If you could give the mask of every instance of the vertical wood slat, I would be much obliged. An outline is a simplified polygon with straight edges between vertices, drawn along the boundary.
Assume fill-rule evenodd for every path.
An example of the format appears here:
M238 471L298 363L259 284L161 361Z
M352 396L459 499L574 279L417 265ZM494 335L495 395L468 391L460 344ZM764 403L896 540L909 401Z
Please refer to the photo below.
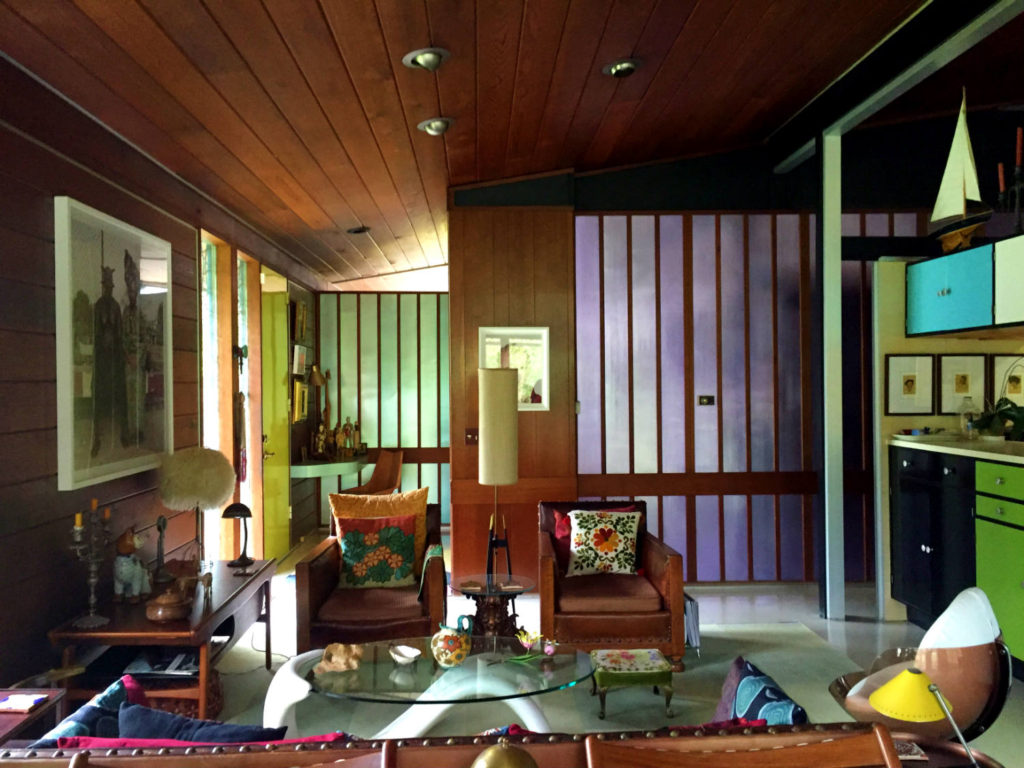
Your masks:
M719 472L724 469L723 404L722 400L723 390L722 342L723 336L722 311L722 277L721 260L722 256L721 239L721 216L715 215L715 292L716 310L715 333L717 379L716 383L717 421L717 430L718 442L717 449L718 459L717 466ZM718 537L719 541L718 552L720 579L726 580L724 496L718 494Z
M628 413L628 466L630 475L635 472L635 457L634 453L635 439L634 404L634 371L633 298L633 217L629 215L626 219L626 279L627 337L628 341L627 358L627 391Z
M683 217L683 265L684 335L685 419L685 425L689 433L686 439L684 469L688 472L693 472L695 467L695 445L694 436L695 400L694 383L695 379L694 364L694 325L693 308L694 304L693 253L693 216L688 214ZM697 563L696 496L688 495L685 499L686 508L687 584L697 581Z
M744 382L748 416L745 422L745 450L746 458L745 465L747 473L752 470L751 455L751 420L749 416L753 404L751 388L751 366L750 327L751 314L750 305L750 260L749 215L744 214L743 219L743 274L744 296L744 316L743 320L744 350L743 358L745 362ZM753 581L754 543L752 496L746 495L747 559L747 581Z
M660 230L661 216L654 216L654 263L653 272L654 276L655 306L654 314L655 322L655 375L656 451L656 466L659 473L663 471L663 443L662 396L661 297L661 265L660 256L661 234ZM665 530L663 496L658 496L657 530L663 538Z
M771 242L771 314L772 362L773 380L777 383L773 388L773 468L778 470L780 466L780 440L779 436L780 420L780 411L779 362L780 358L778 332L779 319L778 304L779 287L778 274L778 223L776 215L772 215L770 232ZM773 500L773 514L775 549L775 580L782 579L781 500L777 494Z
M799 294L801 341L800 351L801 367L801 391L802 455L801 468L806 470L813 469L813 433L811 375L810 366L812 361L811 344L811 328L809 320L812 314L812 289L810 267L811 258L810 237L811 230L809 216L801 213L800 222L800 273L801 277ZM813 578L814 569L813 502L812 497L804 496L801 500L803 543L803 576L805 580Z
M601 447L601 473L607 473L607 453L606 448L608 437L607 429L606 402L604 381L606 377L605 352L605 312L604 267L605 261L604 254L605 248L604 219L602 215L598 220L599 224L598 235L599 253L598 257L599 291L600 302L599 323L600 362L599 371L601 380L600 395L601 432L602 436Z

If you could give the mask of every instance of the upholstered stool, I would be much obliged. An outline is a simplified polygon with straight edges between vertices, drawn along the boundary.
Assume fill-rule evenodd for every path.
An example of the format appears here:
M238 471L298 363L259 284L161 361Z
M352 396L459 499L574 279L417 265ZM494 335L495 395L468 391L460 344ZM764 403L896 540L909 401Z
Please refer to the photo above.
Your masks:
M671 665L659 649L613 649L609 650L591 650L590 655L591 663L594 669L592 693L597 692L600 698L600 709L599 718L604 720L606 695L609 688L615 686L653 686L656 694L659 687L664 691L667 718L674 716L669 704L673 695Z

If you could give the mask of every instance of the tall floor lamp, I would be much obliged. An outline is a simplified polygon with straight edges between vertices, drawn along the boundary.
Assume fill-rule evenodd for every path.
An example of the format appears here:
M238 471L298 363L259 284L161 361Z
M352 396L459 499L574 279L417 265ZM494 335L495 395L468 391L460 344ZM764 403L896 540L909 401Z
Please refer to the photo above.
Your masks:
M518 479L518 370L510 368L479 368L478 373L479 428L478 483L494 487L494 511L491 515L487 559L487 578L489 582L493 581L496 550L504 548L507 574L512 575L507 530L503 518L499 520L498 509L498 486L515 484Z

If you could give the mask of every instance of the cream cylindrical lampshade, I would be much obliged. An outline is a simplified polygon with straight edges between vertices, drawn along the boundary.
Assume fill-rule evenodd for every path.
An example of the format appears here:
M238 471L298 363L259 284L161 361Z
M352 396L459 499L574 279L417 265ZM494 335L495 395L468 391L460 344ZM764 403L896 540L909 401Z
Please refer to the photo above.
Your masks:
M479 454L478 483L485 485L511 485L518 481L518 370L509 368L493 369L480 368L478 373L479 419Z

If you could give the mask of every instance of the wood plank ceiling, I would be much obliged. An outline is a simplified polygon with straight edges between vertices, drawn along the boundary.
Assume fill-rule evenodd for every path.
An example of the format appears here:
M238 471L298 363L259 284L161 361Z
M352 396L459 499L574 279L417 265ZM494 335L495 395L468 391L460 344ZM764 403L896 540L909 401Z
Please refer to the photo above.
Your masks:
M916 0L478 0L0 0L0 50L192 184L247 220L330 284L447 263L447 187L571 168L582 171L722 151L760 143L923 4ZM446 48L452 56L435 74L401 65L405 52L430 45ZM601 67L622 56L643 62L633 76L617 80L601 74ZM415 129L421 120L440 115L455 119L442 138ZM357 226L371 227L366 234L349 234Z

